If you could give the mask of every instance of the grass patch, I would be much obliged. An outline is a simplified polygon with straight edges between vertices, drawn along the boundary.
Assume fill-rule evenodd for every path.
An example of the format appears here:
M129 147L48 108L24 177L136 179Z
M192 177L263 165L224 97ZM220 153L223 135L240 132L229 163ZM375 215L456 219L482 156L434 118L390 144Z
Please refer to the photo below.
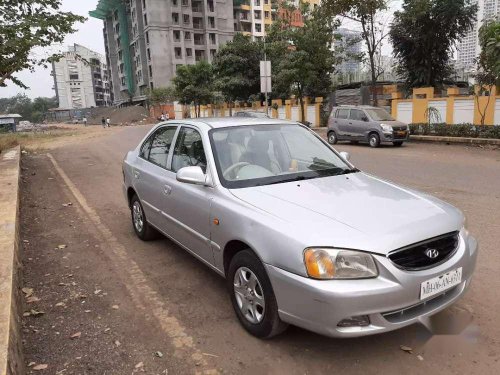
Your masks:
M65 136L71 136L77 133L72 130L51 130L39 132L30 132L8 133L0 133L0 153L7 149L20 145L23 147L28 147L32 145L38 145L49 142L54 139Z

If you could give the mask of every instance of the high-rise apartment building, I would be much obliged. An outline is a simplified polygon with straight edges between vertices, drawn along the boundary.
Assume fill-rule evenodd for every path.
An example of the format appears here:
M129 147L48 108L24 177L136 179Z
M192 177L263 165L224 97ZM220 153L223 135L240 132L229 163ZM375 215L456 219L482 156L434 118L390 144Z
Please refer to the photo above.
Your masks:
M62 57L58 62L53 62L51 75L54 77L54 87L59 104L59 108L64 109L69 109L88 108L98 106L107 106L111 104L111 93L106 60L104 56L85 47L77 44L68 47L68 51L64 52Z
M272 17L271 0L234 0L234 28L235 32L239 32L245 35L251 36L253 40L261 39L265 34L266 29L273 23Z
M104 35L106 55L110 69L115 105L144 101L148 88L163 87L169 86L178 66L193 63L203 59L210 62L220 45L232 39L234 34L233 5L232 0L99 0L96 10L90 12L90 16L104 20Z
M362 51L362 32L350 30L344 28L340 28L335 31L335 37L332 46L333 49L337 51L338 56L342 58L341 63L336 67L338 74L351 74L359 72L361 67L361 63L359 56Z
M460 42L457 49L457 58L456 67L458 71L469 72L474 69L476 59L480 52L478 33L480 28L485 21L491 19L500 19L500 0L475 0L478 6L477 19L474 26Z

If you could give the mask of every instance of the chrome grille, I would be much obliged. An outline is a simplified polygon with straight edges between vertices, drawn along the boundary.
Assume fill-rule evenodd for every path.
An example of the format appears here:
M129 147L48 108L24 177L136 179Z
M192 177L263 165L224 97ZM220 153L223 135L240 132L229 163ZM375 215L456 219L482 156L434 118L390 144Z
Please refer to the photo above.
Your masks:
M398 268L411 271L415 271L430 268L442 263L454 255L458 247L459 241L459 232L453 232L436 237L414 244L395 250L388 254L388 257ZM428 254L430 250L432 253Z

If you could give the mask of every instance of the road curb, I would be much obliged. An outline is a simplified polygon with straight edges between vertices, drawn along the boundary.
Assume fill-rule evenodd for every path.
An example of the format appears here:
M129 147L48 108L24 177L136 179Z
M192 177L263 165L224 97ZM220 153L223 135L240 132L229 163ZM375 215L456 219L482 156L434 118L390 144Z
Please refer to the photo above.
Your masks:
M417 135L411 135L410 138L411 141L424 142L450 143L461 144L472 144L491 145L495 145L500 146L500 139L480 138L456 137L437 136Z
M25 369L22 351L20 310L21 306L18 286L21 279L20 277L21 267L19 259L19 188L21 151L19 146L0 153L0 278L0 375L8 375L25 374Z

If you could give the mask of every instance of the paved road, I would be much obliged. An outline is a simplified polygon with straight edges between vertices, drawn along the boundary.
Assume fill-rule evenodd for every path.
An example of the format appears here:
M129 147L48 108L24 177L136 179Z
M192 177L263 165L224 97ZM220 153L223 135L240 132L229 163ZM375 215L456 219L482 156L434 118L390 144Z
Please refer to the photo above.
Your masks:
M466 373L489 374L500 373L499 275L500 261L500 151L454 146L423 144L408 144L401 148L384 147L375 150L362 145L338 144L338 150L351 152L351 161L362 170L435 195L461 208L468 215L470 229L480 240L480 254L476 274L469 292L460 302L440 315L436 330L441 333L462 332L458 335L432 335L422 326L416 325L399 331L366 338L334 340L292 327L285 334L270 341L262 341L249 336L239 325L233 313L222 279L168 240L145 243L135 238L121 190L121 162L125 153L136 145L150 127L130 127L99 138L41 153L25 156L22 211L23 221L21 234L26 241L23 259L25 285L40 285L41 307L48 313L35 322L48 334L32 333L33 317L25 318L26 361L42 362L48 358L56 370L67 369L67 373L130 373L144 368L147 373L188 373L293 374L360 373L366 374L435 373ZM83 312L82 302L73 296L78 288L86 297L88 313ZM60 317L55 304L66 293L65 314ZM66 338L78 329L83 335L75 340ZM402 352L400 345L412 346L414 354ZM66 249L53 250L60 243L69 245ZM76 285L68 281L59 284L69 274ZM54 333L54 328L63 332L64 340ZM71 207L62 207L63 202L73 202ZM152 355L156 351L162 351L162 358Z

